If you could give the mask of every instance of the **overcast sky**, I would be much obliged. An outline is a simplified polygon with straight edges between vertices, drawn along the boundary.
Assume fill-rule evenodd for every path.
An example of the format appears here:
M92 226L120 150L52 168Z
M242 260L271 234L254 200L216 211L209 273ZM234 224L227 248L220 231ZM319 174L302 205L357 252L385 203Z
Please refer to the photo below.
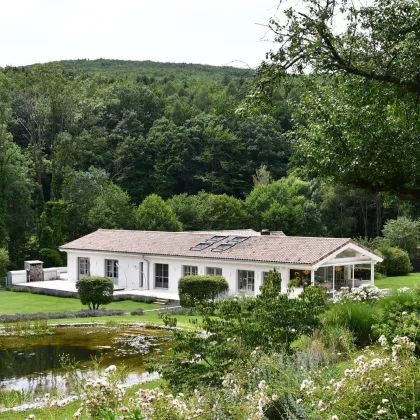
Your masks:
M265 33L265 28L256 23L266 24L271 16L276 12L277 0L1 0L2 22L0 28L0 66L11 65L22 65L66 59L89 58L103 58L201 63L216 65L242 65L233 61L239 60L255 67L264 57L265 52L270 49L270 44L261 40Z

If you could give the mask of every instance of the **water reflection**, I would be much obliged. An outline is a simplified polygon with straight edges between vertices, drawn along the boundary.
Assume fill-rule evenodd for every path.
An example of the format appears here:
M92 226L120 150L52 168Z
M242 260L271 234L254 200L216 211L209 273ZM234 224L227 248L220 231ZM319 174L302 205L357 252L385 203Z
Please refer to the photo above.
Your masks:
M48 392L52 389L66 390L66 382L63 370L60 363L60 357L65 353L79 362L80 375L88 376L92 366L92 357L101 358L101 365L105 367L111 364L119 365L123 363L129 367L129 380L136 381L145 377L145 363L151 352L167 351L171 346L169 335L150 330L128 330L73 328L57 328L54 334L40 337L0 337L0 386L9 389L22 389L34 392Z

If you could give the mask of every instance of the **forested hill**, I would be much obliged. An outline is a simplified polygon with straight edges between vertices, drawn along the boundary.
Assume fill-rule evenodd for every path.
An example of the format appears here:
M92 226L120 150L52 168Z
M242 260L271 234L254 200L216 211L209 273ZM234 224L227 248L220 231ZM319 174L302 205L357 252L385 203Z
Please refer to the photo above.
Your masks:
M233 78L249 78L253 77L253 71L245 68L240 68L228 66L215 66L199 64L179 63L165 63L150 61L130 61L124 60L102 59L91 60L85 59L71 60L57 62L67 69L79 73L101 73L108 76L119 78L123 77L143 79L144 77L153 78L167 77L174 79L205 78L215 80L227 84Z
M199 65L107 60L79 60L0 69L0 249L6 249L10 256L9 268L21 268L25 259L42 259L47 267L64 264L57 246L99 228L170 230L240 229L245 228L281 230L290 235L377 236L386 218L397 215L398 207L392 203L383 206L384 197L322 182L318 179L299 179L299 162L290 160L293 150L288 132L292 129L292 112L304 91L302 77L295 77L277 87L270 104L247 115L237 112L254 81L252 73L243 69Z

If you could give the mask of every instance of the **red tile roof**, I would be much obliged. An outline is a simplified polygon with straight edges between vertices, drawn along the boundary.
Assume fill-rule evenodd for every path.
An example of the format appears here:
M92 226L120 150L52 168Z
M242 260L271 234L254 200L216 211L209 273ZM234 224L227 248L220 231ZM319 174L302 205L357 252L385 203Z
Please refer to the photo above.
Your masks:
M298 237L285 236L278 234L262 236L250 235L248 239L222 252L211 251L217 246L230 240L236 236L243 236L238 234L228 236L224 239L200 251L191 251L192 247L211 238L212 236L222 234L217 231L201 232L167 232L124 230L100 230L63 245L60 249L67 250L101 251L162 256L169 256L207 259L234 260L277 263L314 264L352 241L348 238Z

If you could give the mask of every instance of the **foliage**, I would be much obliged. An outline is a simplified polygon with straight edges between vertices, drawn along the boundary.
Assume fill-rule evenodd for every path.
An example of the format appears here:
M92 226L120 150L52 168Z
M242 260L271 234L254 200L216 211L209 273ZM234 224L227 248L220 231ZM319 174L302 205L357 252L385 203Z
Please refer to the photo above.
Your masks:
M0 248L0 277L6 277L7 275L7 268L9 264L10 260L9 259L9 255L7 249L3 248Z
M374 325L376 321L376 317L380 312L380 308L374 304L367 302L367 303L351 301L332 305L328 311L321 315L321 321L324 328L335 327L340 327L345 328L351 332L354 336L357 344L369 344L372 340L372 325Z
M348 367L340 377L328 377L313 372L311 377L302 381L300 402L309 407L314 407L318 419L360 418L361 415L367 418L385 418L389 419L410 418L415 418L420 406L417 389L413 384L419 380L420 371L417 358L413 357L414 344L406 337L398 337L393 338L389 348L385 337L380 337L381 350L366 348L362 354L353 360L353 364Z
M220 276L194 275L181 277L178 283L178 291L180 299L180 304L183 306L195 306L204 304L215 300L219 295L228 291L229 287L228 283L224 277Z
M419 58L417 31L419 7L416 2L376 0L368 4L355 5L345 0L332 1L324 0L304 0L299 7L290 7L280 16L271 20L270 27L279 46L278 50L267 54L268 60L261 65L258 71L258 81L251 96L252 101L260 99L268 103L285 73L304 73L308 70L322 76L307 78L311 82L302 96L298 111L294 117L296 142L299 161L311 175L320 176L344 184L375 191L387 192L402 199L418 200L419 182L418 172L419 157L418 136L419 112L417 105L418 82L411 70L418 68ZM371 159L359 159L368 155Z
M113 283L111 279L104 277L96 277L93 276L80 279L76 282L76 288L78 292L82 305L88 305L89 309L97 310L99 306L111 303L113 300Z
M40 258L42 259L45 268L56 267L61 267L65 265L65 261L66 259L65 254L63 255L56 249L48 248L44 248L40 250Z
M398 248L392 247L387 247L383 246L377 249L384 256L384 262L378 263L377 267L378 271L388 276L394 276L407 275L412 269L409 257L406 251Z
M145 199L139 207L137 211L137 225L138 229L146 230L165 231L181 231L183 227L170 207L164 202L162 198L155 194L152 194Z
M281 279L279 273L273 272L266 277L260 294L254 297L240 296L218 300L204 309L203 323L196 324L196 331L178 331L174 332L177 343L172 356L150 366L151 371L157 369L170 384L178 389L193 389L200 383L209 385L220 384L223 376L232 369L234 360L247 361L251 351L257 347L261 347L268 353L290 350L291 343L302 334L307 334L316 328L319 323L318 315L326 309L326 294L323 290L309 286L296 299L281 293Z
M383 291L377 287L370 284L366 284L356 288L351 289L351 291L349 287L342 287L340 292L336 293L334 297L334 302L339 303L348 301L363 302L372 302L377 300L383 297Z
M291 176L269 184L260 185L253 189L245 201L246 206L251 217L251 224L254 229L259 230L266 228L273 230L282 230L289 235L299 235L299 232L305 232L306 235L315 235L322 232L322 228L320 225L320 214L315 204L311 199L311 191L310 184L293 176Z
M410 257L415 257L419 254L420 238L420 220L414 220L403 216L393 220L388 220L383 229L383 236L388 242L390 246L402 249L407 252Z
M373 332L376 338L383 335L389 338L398 335L403 336L407 336L418 345L420 341L420 337L418 332L420 327L420 319L418 315L420 308L420 293L419 288L413 291L402 288L395 293L387 297L380 302L381 311L376 317L376 322L373 326Z

